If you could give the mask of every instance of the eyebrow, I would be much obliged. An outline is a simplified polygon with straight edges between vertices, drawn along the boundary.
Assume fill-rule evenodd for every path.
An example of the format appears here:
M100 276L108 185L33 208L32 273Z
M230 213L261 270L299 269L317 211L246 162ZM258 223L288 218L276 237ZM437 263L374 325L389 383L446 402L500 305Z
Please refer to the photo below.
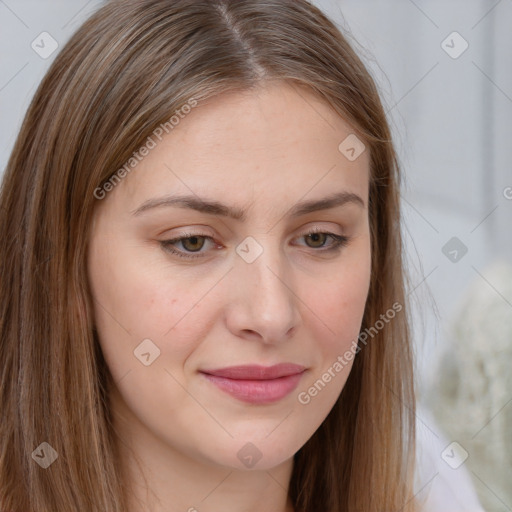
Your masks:
M236 207L229 206L217 201L208 200L194 195L179 195L175 196L166 196L158 198L154 198L146 201L140 206L131 212L135 217L152 209L164 207L177 207L191 209L203 213L231 218L242 222L246 220L246 211ZM354 204L364 207L365 203L359 195L349 192L343 192L339 193L335 193L320 199L303 201L295 205L289 210L288 215L293 218L317 211L330 209L348 204Z

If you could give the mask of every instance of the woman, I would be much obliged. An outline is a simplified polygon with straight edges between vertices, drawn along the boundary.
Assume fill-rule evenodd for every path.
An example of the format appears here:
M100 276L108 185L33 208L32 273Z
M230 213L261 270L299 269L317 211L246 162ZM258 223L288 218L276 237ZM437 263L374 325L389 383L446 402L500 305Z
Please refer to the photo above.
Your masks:
M372 78L340 32L318 9L303 0L201 1L124 0L108 2L79 29L53 63L31 103L6 171L1 196L1 280L2 428L0 483L3 509L21 511L98 510L112 512L148 510L349 511L417 510L412 493L415 403L401 259L398 168L386 118Z

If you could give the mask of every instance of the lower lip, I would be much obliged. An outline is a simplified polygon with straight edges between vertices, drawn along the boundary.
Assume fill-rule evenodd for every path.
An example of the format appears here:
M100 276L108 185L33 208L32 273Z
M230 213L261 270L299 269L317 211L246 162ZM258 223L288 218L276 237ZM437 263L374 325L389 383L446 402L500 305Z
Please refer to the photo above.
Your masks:
M292 392L297 387L303 373L299 373L274 379L262 380L249 380L233 379L207 374L203 374L207 379L223 391L240 400L245 402L257 404L263 404L275 402L280 400Z

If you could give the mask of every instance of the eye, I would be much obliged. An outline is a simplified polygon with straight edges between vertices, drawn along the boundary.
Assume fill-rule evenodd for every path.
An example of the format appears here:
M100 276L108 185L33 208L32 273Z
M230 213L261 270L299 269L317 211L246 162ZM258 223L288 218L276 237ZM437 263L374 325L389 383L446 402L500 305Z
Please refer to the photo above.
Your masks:
M204 234L192 234L186 233L182 236L160 242L160 244L165 251L183 258L192 259L198 258L206 256L207 250L201 250L205 247L207 240L215 246L215 242L212 237ZM349 237L315 229L299 236L298 239L302 238L306 240L306 246L316 251L321 253L334 252L340 249L349 242ZM221 248L218 244L216 248ZM181 248L177 247L181 244ZM328 244L329 240L332 243Z
M298 238L304 238L308 247L315 249L320 249L320 251L315 252L327 252L339 250L339 249L347 244L349 240L347 236L337 234L329 232L325 232L315 228L314 230L304 234ZM330 244L326 243L331 240Z
M183 236L159 242L166 251L178 256L191 259L201 257L204 255L204 251L200 251L205 246L205 242L208 240L213 242L213 238L209 236L201 234L184 234ZM174 247L180 243L184 250L179 250Z

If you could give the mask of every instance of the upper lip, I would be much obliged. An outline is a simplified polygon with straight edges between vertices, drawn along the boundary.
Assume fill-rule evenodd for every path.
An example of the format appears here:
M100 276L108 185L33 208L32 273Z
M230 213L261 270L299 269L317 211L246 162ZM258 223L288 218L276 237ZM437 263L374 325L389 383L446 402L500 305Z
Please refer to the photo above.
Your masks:
M202 370L202 373L214 376L228 378L236 380L267 380L294 375L301 373L305 370L304 366L291 363L282 363L271 366L253 365L245 365L235 366L217 369L206 370Z

